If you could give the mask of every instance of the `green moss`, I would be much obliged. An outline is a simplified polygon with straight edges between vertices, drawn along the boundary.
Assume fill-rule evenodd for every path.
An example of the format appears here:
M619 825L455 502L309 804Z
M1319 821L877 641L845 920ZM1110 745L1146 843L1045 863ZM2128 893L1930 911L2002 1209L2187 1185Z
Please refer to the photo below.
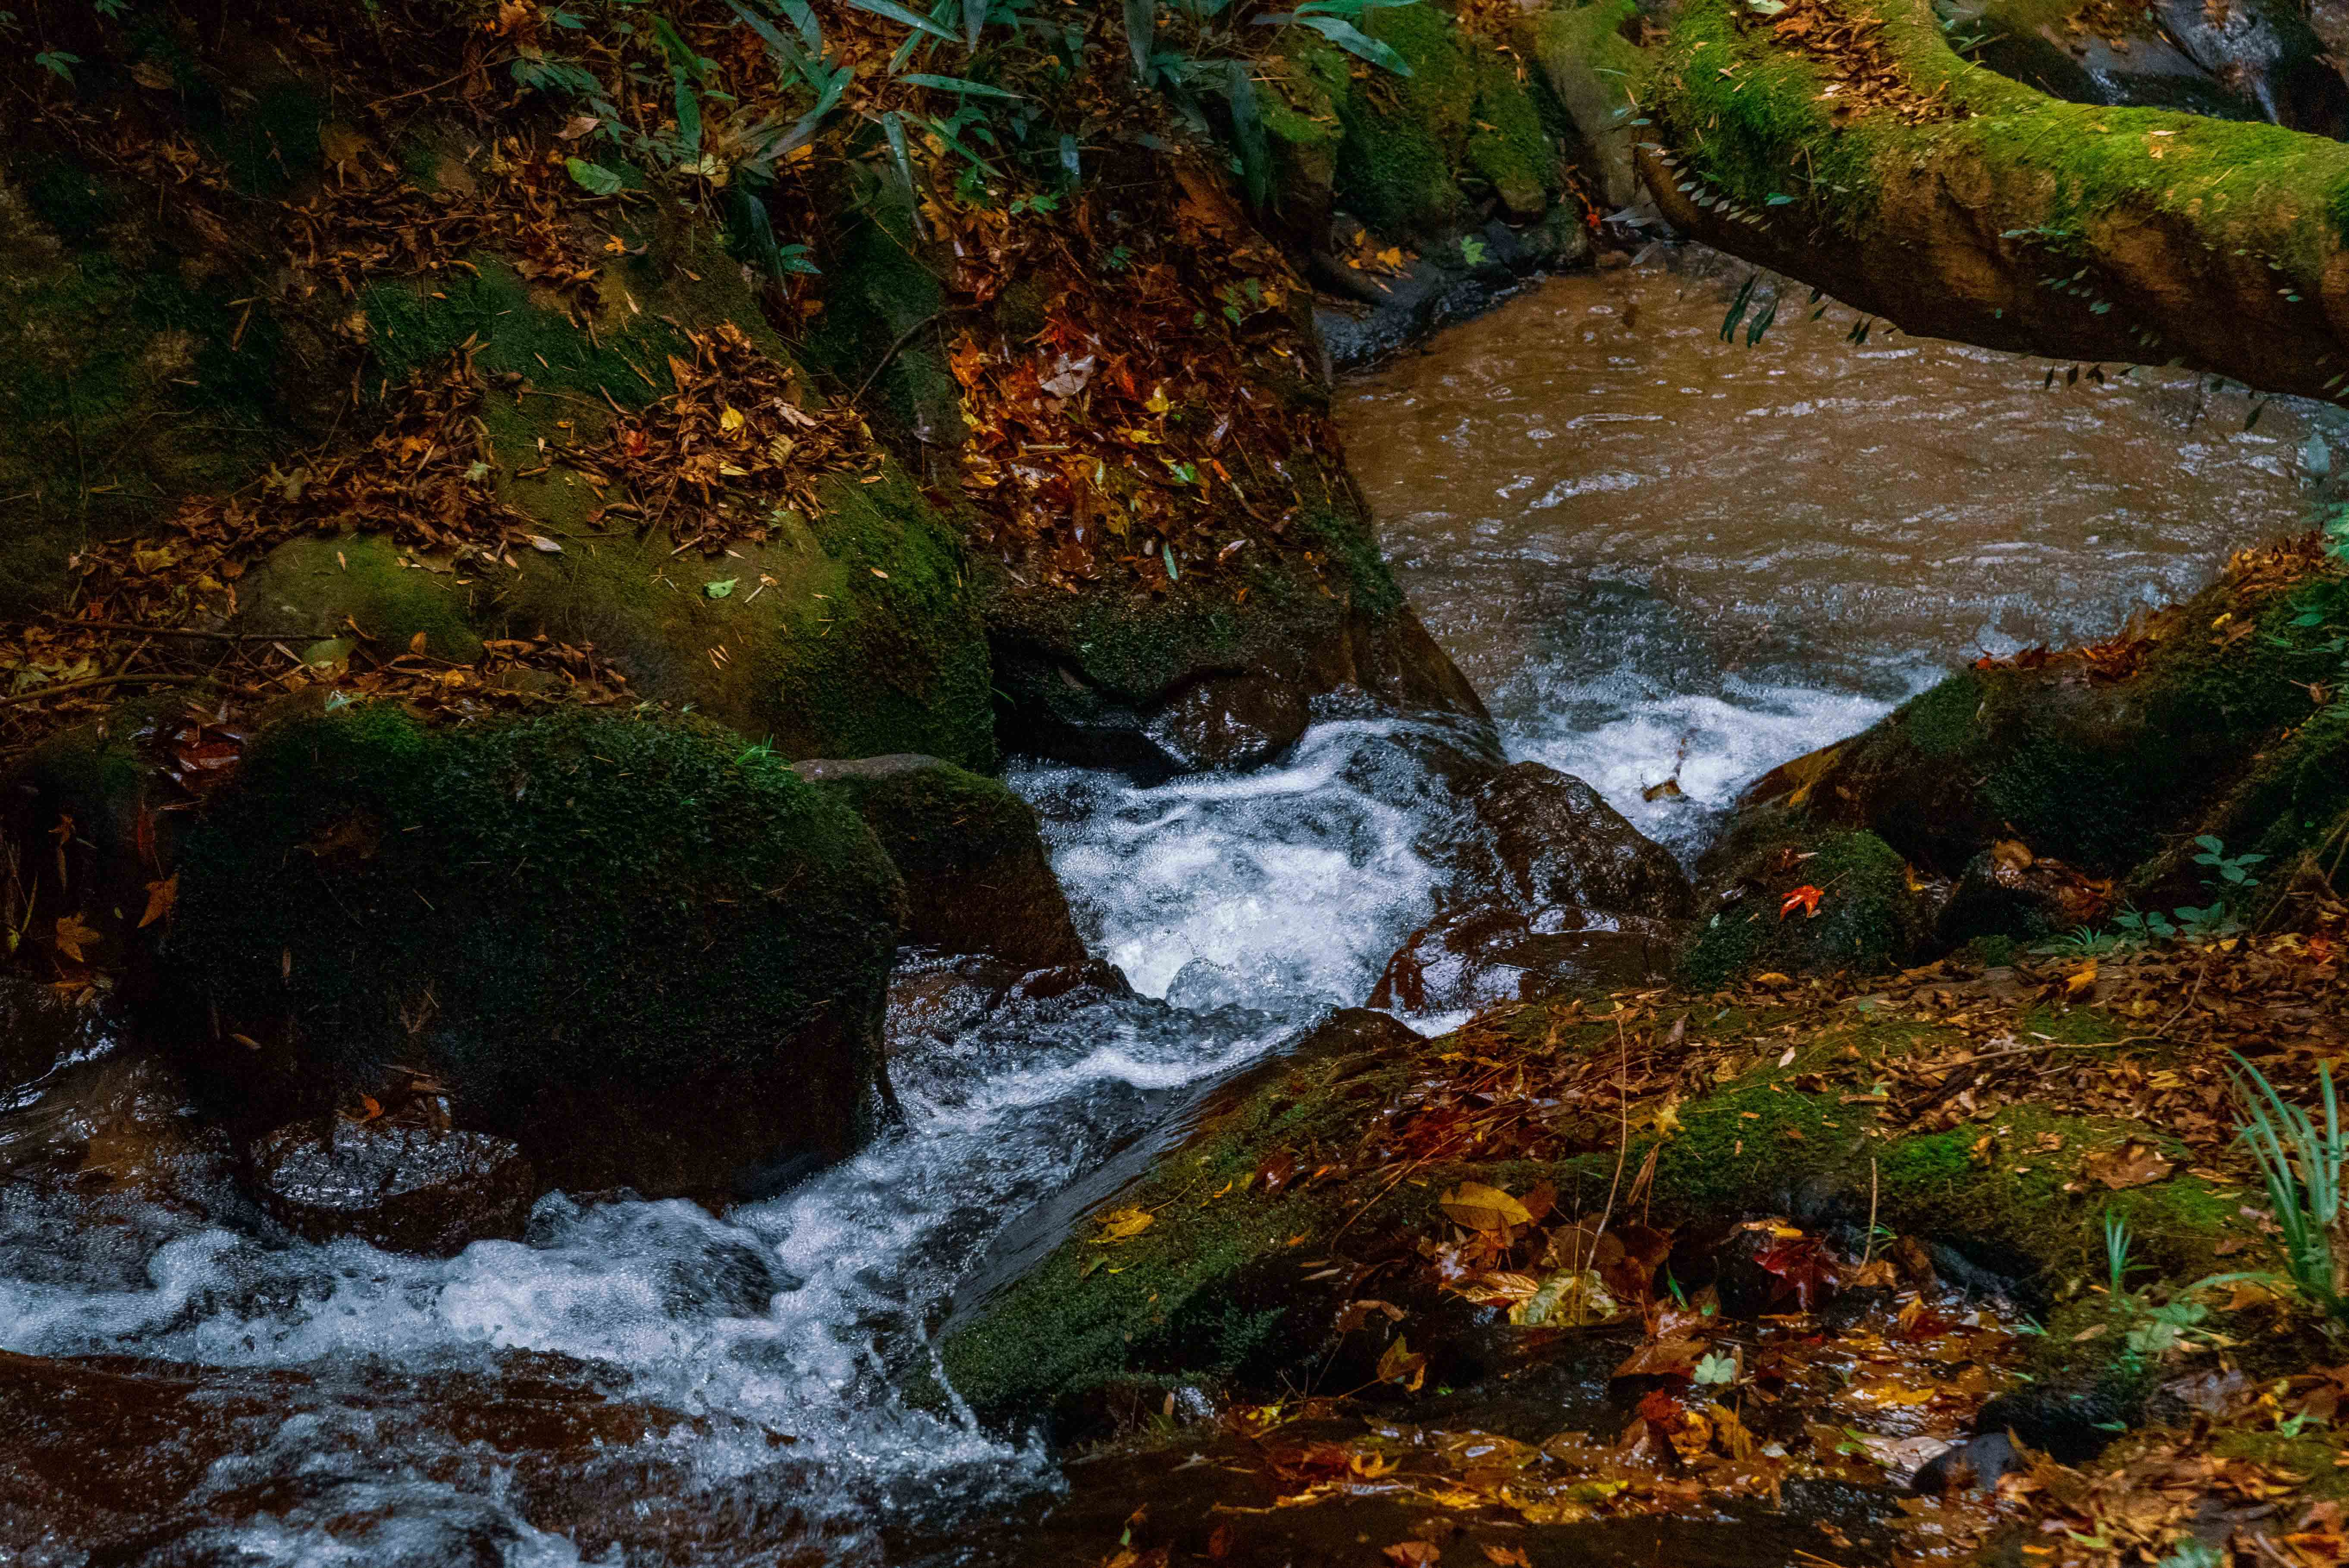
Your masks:
M1366 15L1364 29L1396 50L1412 67L1411 77L1378 77L1347 93L1335 106L1344 135L1335 164L1338 201L1379 233L1409 236L1436 233L1458 222L1465 203L1454 176L1471 126L1477 89L1476 72L1449 17L1431 5L1391 7Z
M284 333L267 304L240 297L238 280L105 247L68 251L34 219L26 204L0 187L0 356L10 370L0 381L0 497L8 523L0 548L0 608L19 614L42 607L65 589L65 558L87 539L139 529L186 492L233 488L292 445L298 429L288 410L302 390L302 377L285 351Z
M473 609L474 624L526 633L543 626L567 641L590 643L629 672L636 696L690 706L793 757L853 757L919 751L984 771L995 766L991 667L984 627L966 583L959 542L900 471L872 485L839 475L819 483L820 517L787 513L766 545L741 545L716 562L674 555L665 535L598 534L580 525L548 524L565 550L523 561L521 576ZM584 504L590 491L562 488L551 475L535 493L516 486L513 498L546 518ZM708 586L728 580L737 587L713 599Z
M1837 830L1800 846L1813 855L1796 872L1769 883L1774 894L1795 877L1822 891L1816 918L1796 912L1782 918L1772 894L1756 894L1713 917L1680 964L1682 983L1700 989L1717 987L1738 975L1771 971L1792 974L1843 970L1866 974L1894 966L1910 955L1927 934L1924 912L1903 858L1872 832ZM1782 832L1748 851L1751 858L1768 860L1795 839Z
M1103 1244L1090 1225L946 1337L947 1373L986 1419L1000 1420L1107 1384L1210 1378L1273 1386L1298 1356L1323 1357L1326 1317L1310 1279L1339 1225L1360 1236L1415 1235L1441 1223L1433 1205L1444 1189L1474 1179L1519 1192L1547 1180L1569 1213L1608 1191L1619 1168L1654 1157L1651 1212L1659 1224L1704 1224L1781 1210L1801 1191L1923 1238L1950 1244L2047 1300L2068 1299L2101 1260L2100 1218L2108 1209L2128 1219L2142 1263L2179 1280L2208 1274L2236 1218L2234 1196L2187 1176L2114 1193L2083 1175L2085 1159L2147 1130L2129 1123L2062 1116L2023 1103L1944 1132L1880 1139L1871 1111L1795 1087L1804 1075L1857 1055L1871 1062L1950 1049L1959 1037L1935 1026L1867 1017L1804 1033L1795 1059L1779 1068L1786 1014L1714 1018L1709 1035L1753 1042L1767 1063L1679 1108L1679 1128L1660 1143L1638 1137L1619 1155L1610 1128L1592 1130L1598 1151L1552 1163L1526 1161L1436 1162L1407 1173L1263 1195L1248 1184L1269 1155L1284 1150L1301 1162L1336 1157L1438 1057L1461 1047L1449 1037L1368 1056L1313 1053L1264 1069L1206 1115L1197 1135L1102 1208L1149 1210L1154 1223L1132 1239ZM1608 1048L1615 1036L1605 1021L1568 1023L1538 1005L1486 1025L1564 1052Z
M912 440L949 447L962 438L960 389L918 329L938 317L946 304L943 285L915 229L911 209L895 189L861 170L838 195L846 220L824 256L823 308L802 346L808 360L843 387L856 388L874 379L869 403L881 415L877 424L905 451Z
M545 1084L675 1083L703 1068L751 1065L819 1016L851 1022L875 1016L895 939L898 880L860 821L777 763L713 728L585 709L450 732L429 732L393 708L367 707L283 724L253 744L233 785L214 798L185 844L171 961L180 982L225 1029L295 1041L319 1090L367 1082L386 1061L411 1060L419 1048L461 1071L469 1092L492 1104L523 1099Z
M397 383L426 366L437 364L470 340L481 346L473 362L484 375L519 374L541 389L569 391L595 400L607 394L625 407L637 407L668 387L666 356L684 346L681 339L656 317L634 331L589 337L549 298L538 299L508 262L482 252L467 258L477 270L471 275L453 272L438 278L375 282L360 295L371 347L381 376Z
M1509 213L1524 219L1539 215L1559 186L1559 157L1531 93L1519 81L1514 61L1500 55L1480 51L1473 57L1477 90L1464 155L1465 165L1499 196Z
M465 602L451 573L403 566L404 553L381 535L303 537L277 546L239 583L239 597L249 630L283 636L298 648L305 640L341 636L352 623L387 654L407 648L419 634L426 639L424 651L437 658L468 664L481 655L481 642L467 621Z
M1725 0L1702 0L1682 10L1651 78L1653 106L1685 154L1682 169L1710 192L1759 212L1774 193L1800 199L1811 215L1857 234L1880 200L1879 168L1966 164L1998 192L2027 191L2043 216L2038 237L2058 257L2091 253L2094 227L2168 220L2215 244L2231 242L2280 266L2287 282L2315 294L2325 263L2349 228L2349 148L2277 128L2166 110L2064 103L1970 64L1951 52L1929 6L1885 3L1885 36L1916 91L1948 94L1968 115L1911 125L1887 115L1861 115L1837 129L1819 108L1822 81L1807 60L1771 46L1766 27L1739 26L1742 8Z
M1910 744L1928 756L1949 756L1962 750L1973 735L1976 715L1982 702L1982 687L1979 677L1970 671L1951 676L1904 706L1898 716Z

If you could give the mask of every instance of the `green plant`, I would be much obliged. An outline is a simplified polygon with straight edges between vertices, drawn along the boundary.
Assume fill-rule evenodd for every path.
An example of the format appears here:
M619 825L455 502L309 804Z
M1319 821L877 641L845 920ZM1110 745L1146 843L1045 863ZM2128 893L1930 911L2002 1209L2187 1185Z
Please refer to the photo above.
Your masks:
M2349 1326L2349 1237L2343 1231L2342 1184L2349 1151L2329 1062L2318 1065L2323 1125L2308 1110L2285 1100L2258 1068L2238 1054L2229 1076L2245 1119L2240 1133L2260 1172L2284 1253L2286 1274L2293 1288L2337 1322Z
M2125 1281L2128 1266L2132 1238L2125 1217L2116 1211L2107 1209L2103 1217L2102 1223L2107 1263L2109 1294L2116 1302L2121 1300L2127 1294Z
M2263 853L2248 853L2233 856L2226 855L2223 841L2214 836L2206 834L2196 837L2195 842L2202 851L2194 857L2194 863L2213 869L2216 877L2205 876L2206 884L2223 889L2229 888L2253 889L2260 885L2257 878L2251 875L2249 868L2267 860Z
M1219 108L1234 152L1233 161L1253 201L1260 205L1270 199L1272 178L1270 144L1255 87L1255 67L1242 46L1237 26L1246 4L1228 0L1170 0L1171 13L1190 35L1187 48L1162 47L1158 40L1158 0L1125 0L1124 15L1129 45L1139 79L1160 87L1178 112L1205 138L1217 136L1211 110ZM1304 26L1370 63L1404 77L1413 75L1408 64L1394 49L1362 32L1357 23L1372 8L1416 4L1419 0L1309 0L1292 11L1264 12L1247 19L1257 26Z

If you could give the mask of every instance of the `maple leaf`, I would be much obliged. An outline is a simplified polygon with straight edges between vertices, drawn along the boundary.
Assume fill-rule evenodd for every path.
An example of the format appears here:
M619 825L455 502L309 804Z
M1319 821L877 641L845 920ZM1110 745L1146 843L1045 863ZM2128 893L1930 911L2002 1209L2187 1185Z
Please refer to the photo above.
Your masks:
M1423 1382L1427 1357L1409 1351L1405 1336L1398 1334L1382 1354L1377 1366L1376 1376L1381 1382L1401 1384L1406 1391L1416 1392Z
M1417 1540L1407 1540L1383 1547L1382 1553L1388 1560L1402 1568L1433 1568L1440 1560L1441 1549L1433 1543Z
M83 946L99 942L101 935L84 923L79 913L58 917L55 923L55 941L59 953L67 959L77 964L84 962Z
M150 898L138 927L143 929L159 920L170 917L176 900L177 876L175 872L171 877L146 884Z
M1837 1269L1824 1245L1816 1237L1798 1236L1775 1242L1755 1254L1755 1264L1783 1280L1784 1287L1795 1295L1801 1310L1808 1311L1815 1295L1834 1285Z
M1806 884L1795 888L1784 897L1777 917L1782 921L1798 907L1803 910L1806 918L1816 918L1823 891L1816 886Z

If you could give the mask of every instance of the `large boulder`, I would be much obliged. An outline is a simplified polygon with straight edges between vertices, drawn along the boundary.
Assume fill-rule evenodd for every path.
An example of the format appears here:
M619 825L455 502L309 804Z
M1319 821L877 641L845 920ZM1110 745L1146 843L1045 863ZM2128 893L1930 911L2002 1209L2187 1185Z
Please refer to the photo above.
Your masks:
M1082 964L1087 953L1073 926L1067 900L1052 871L1034 810L1002 784L928 756L900 754L852 760L813 759L794 764L795 772L854 811L872 830L905 881L907 895L906 941L945 954L988 954L1029 969Z
M2223 899L2238 917L2279 891L2338 834L2349 809L2334 640L2349 615L2349 579L2308 540L2239 554L2220 581L2183 604L2137 618L2112 640L2081 648L1982 660L1907 703L1864 733L1782 766L1752 786L1699 869L1705 922L1689 977L1710 984L1744 966L1796 970L1911 963L1938 944L1992 934L2029 939L2101 918L2123 901L2158 909ZM2227 856L2259 855L2251 882L2230 882L2199 861L2215 838ZM1820 896L1780 918L1787 898L1806 887Z
M184 840L166 966L199 1090L243 1135L357 1108L436 1100L455 1129L513 1140L545 1186L719 1196L759 1189L779 1164L846 1154L873 1125L882 1001L904 908L902 882L862 821L761 749L693 722L582 709L437 732L387 707L365 707L279 721L251 742L232 781L216 789Z

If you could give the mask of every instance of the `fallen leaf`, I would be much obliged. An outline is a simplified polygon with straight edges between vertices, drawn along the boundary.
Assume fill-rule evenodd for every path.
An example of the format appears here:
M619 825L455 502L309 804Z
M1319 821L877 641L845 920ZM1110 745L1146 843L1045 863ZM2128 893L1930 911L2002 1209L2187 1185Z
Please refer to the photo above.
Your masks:
M1102 1227L1102 1233L1093 1238L1096 1243L1106 1244L1129 1239L1148 1229L1154 1222L1154 1215L1148 1211L1137 1208L1123 1208L1101 1216L1099 1222Z
M2089 1155L2083 1164L2084 1173L2109 1190L2119 1190L2144 1185L2163 1180L2171 1173L2175 1166L2152 1145L2141 1140L2132 1139L2117 1149Z
M1439 1200L1439 1206L1454 1221L1475 1231L1498 1232L1511 1225L1530 1223L1531 1216L1525 1207L1516 1199L1501 1190L1477 1182L1464 1182L1457 1190L1444 1192Z
M1382 1354L1377 1366L1376 1376L1381 1382L1399 1384L1408 1391L1417 1392L1423 1381L1426 1361L1426 1356L1410 1352L1405 1336L1399 1334Z
M171 877L146 884L149 897L144 913L139 923L139 928L143 929L159 920L168 918L175 903L177 889L177 876L175 872Z
M100 934L87 925L78 913L59 916L55 923L55 939L57 947L65 957L75 963L84 962L83 946L99 942Z
M1781 921L1799 906L1804 912L1806 918L1816 918L1823 890L1808 883L1794 889L1786 894L1782 902L1778 916Z
M2098 965L2095 960L2089 960L2067 975L2065 979L2066 995L2076 995L2095 985L2098 977Z

